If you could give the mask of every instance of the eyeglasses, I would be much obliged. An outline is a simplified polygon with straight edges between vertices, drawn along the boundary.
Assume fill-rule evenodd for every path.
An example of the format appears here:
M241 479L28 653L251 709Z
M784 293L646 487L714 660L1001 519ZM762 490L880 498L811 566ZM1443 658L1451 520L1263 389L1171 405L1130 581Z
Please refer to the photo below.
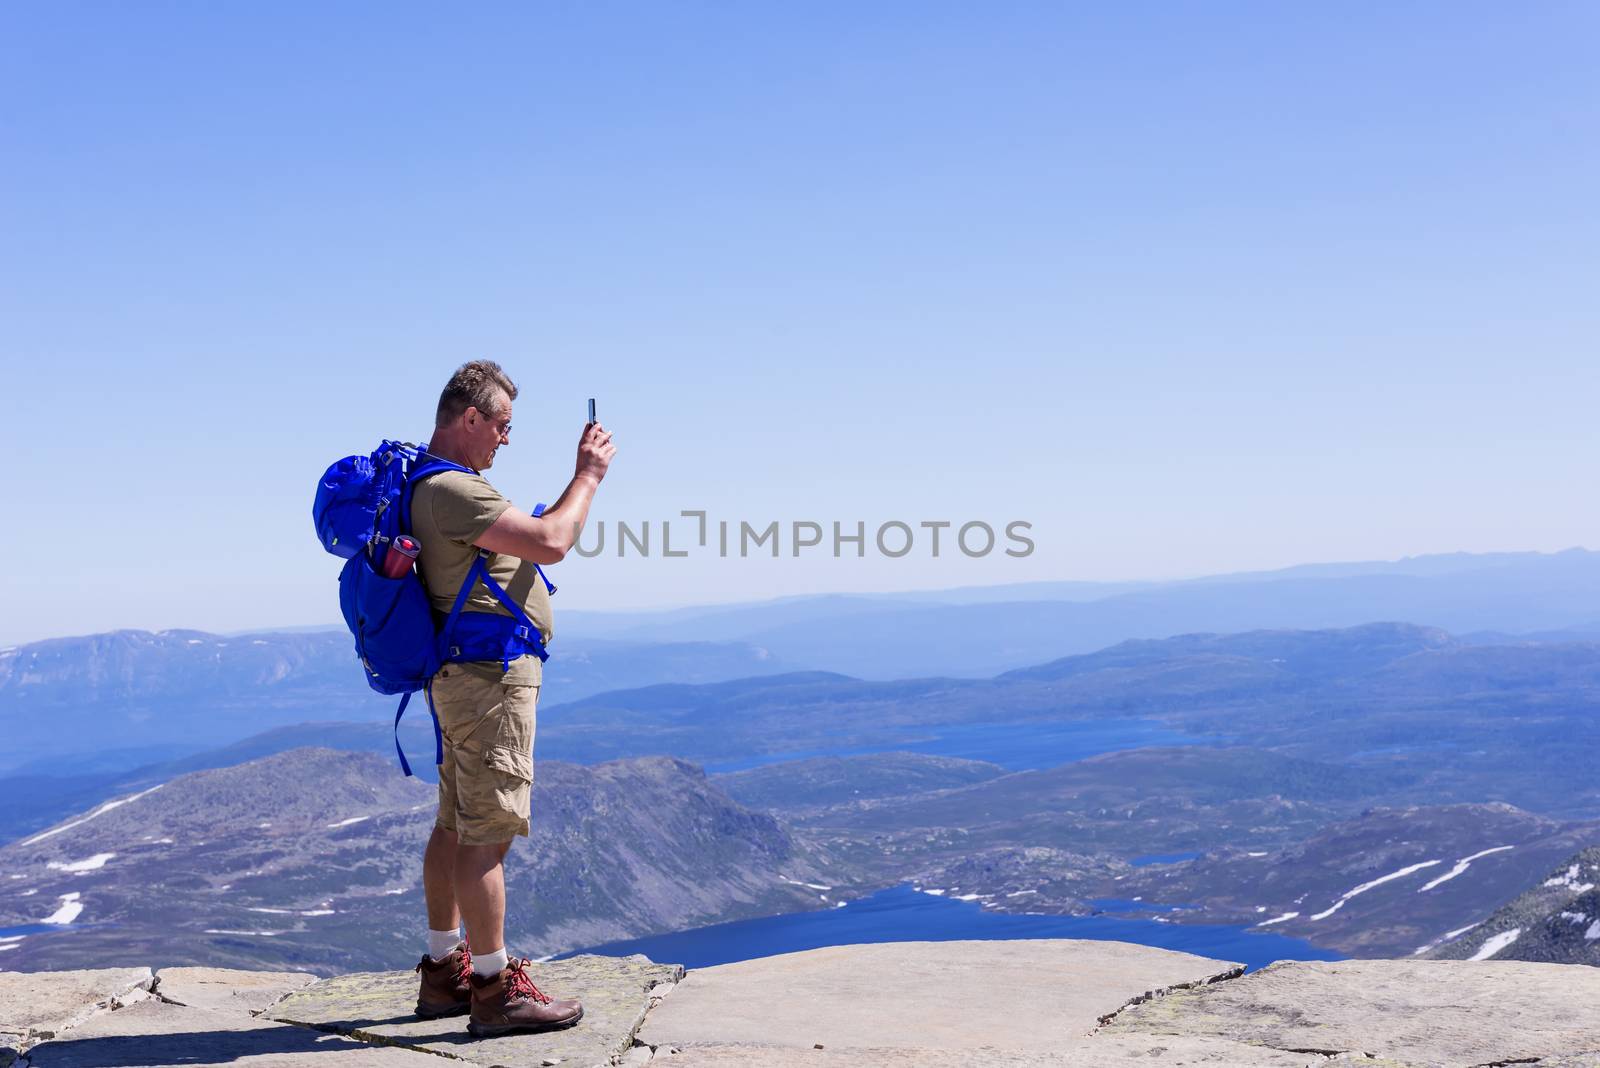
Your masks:
M495 420L487 413L477 409L473 409L478 411L480 416L495 429L498 437L504 437L508 436L512 428L512 424L510 420Z

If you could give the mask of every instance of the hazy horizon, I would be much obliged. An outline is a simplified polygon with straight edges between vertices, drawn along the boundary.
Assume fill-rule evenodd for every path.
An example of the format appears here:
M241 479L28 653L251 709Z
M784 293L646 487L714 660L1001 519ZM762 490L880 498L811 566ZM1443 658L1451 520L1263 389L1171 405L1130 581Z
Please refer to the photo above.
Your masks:
M1002 589L1015 586L1032 587L1068 584L1111 587L1152 587L1234 577L1267 576L1302 568L1377 567L1402 564L1419 559L1459 557L1528 556L1553 556L1571 552L1594 553L1588 547L1577 545L1549 551L1512 549L1478 553L1456 551L1416 554L1389 560L1353 560L1303 561L1278 568L1158 578L1140 577L1101 580L1045 579L1017 582L915 588L826 590L789 594L640 605L571 608L573 614L594 616L668 613L680 609L751 606L820 597L873 597L922 596ZM347 625L335 614L326 621L277 622L221 629L181 623L162 626L131 625L0 640L8 648L61 638L77 638L117 630L134 630L155 633L186 631L213 633L223 636L242 636L254 633L335 630L345 630Z

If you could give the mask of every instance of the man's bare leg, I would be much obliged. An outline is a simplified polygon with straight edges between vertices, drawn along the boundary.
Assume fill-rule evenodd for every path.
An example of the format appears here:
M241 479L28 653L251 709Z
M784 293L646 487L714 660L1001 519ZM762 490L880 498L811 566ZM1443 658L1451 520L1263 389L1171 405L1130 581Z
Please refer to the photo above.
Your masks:
M436 931L456 930L460 925L461 920L456 898L455 873L458 840L455 832L435 826L428 841L424 858L423 880L429 927Z
M489 845L456 845L454 862L454 898L465 923L467 938L475 953L491 954L504 949L503 932L505 908L503 861L512 843L508 842Z

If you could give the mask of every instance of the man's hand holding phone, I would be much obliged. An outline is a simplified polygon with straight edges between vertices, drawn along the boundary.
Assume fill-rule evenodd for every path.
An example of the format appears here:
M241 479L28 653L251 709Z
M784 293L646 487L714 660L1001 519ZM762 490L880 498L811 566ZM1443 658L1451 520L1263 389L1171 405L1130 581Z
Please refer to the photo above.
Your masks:
M498 553L505 553L539 564L558 564L576 544L578 535L586 521L594 493L605 476L616 450L611 433L593 419L594 402L589 400L590 421L585 424L579 443L575 476L555 503L536 518L516 508L507 508L474 543L480 547Z
M591 478L597 483L603 480L616 450L611 433L596 421L586 424L579 442L575 478Z

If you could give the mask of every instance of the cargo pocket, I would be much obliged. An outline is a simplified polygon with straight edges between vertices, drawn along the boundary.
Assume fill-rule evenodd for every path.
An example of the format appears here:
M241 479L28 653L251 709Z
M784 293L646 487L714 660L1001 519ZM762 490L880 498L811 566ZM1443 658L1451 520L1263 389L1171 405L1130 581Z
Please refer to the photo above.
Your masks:
M486 749L484 756L485 766L524 783L531 783L533 776L533 761L531 753L515 748L497 745Z
M524 829L531 814L531 785L534 777L533 746L538 688L534 686L496 683L500 690L500 702L493 715L494 723L484 731L483 763L490 774L498 808L515 819Z
M507 747L495 746L484 751L484 764L488 771L495 798L495 806L501 814L500 819L509 821L515 828L514 833L527 834L531 812L531 787L533 775L533 764L531 753Z
M490 747L511 750L521 754L531 762L536 726L536 710L539 687L519 684L502 684L497 718L491 737L484 739ZM528 776L531 780L531 767Z

